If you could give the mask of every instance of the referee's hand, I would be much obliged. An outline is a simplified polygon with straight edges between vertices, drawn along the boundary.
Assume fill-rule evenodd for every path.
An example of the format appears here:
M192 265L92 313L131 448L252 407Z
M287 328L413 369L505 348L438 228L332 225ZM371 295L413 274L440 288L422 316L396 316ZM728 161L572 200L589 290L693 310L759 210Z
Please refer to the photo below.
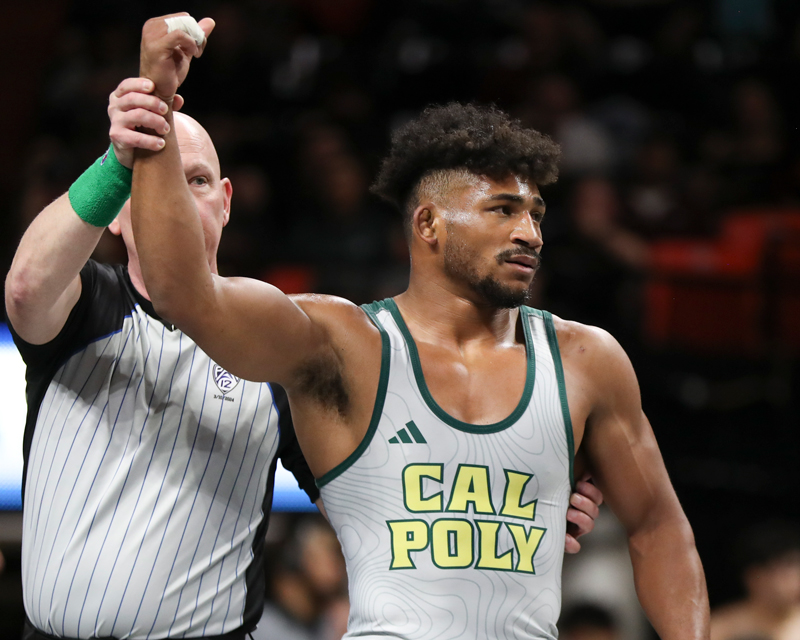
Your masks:
M565 542L565 549L566 553L574 554L579 552L581 547L578 538L592 531L599 512L599 507L603 501L602 492L592 483L590 475L586 473L576 485L576 492L571 495L567 516L567 532Z
M129 78L122 81L109 97L108 113L110 121L109 135L118 161L124 166L133 168L133 152L135 148L158 151L165 145L162 136L168 132L169 126L164 116L167 112L168 106L164 101L153 95L154 84L149 78ZM183 99L176 93L173 103L173 109L178 110L183 104Z

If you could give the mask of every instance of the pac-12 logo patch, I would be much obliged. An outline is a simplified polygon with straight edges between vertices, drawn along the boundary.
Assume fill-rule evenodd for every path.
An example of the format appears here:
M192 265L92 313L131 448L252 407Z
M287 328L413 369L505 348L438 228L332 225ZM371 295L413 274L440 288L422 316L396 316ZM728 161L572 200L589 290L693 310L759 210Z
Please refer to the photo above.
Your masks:
M226 394L233 390L238 384L241 379L228 372L220 366L215 364L213 370L213 377L216 384L222 393Z

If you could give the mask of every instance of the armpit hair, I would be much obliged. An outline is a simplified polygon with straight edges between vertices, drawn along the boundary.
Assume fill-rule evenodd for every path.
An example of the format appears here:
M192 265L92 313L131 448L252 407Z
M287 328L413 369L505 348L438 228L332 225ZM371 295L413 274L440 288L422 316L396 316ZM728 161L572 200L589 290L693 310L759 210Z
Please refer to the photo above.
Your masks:
M297 372L297 385L300 392L309 398L317 402L325 408L337 412L340 416L344 417L348 411L350 399L344 381L341 364L334 354L319 356L303 364Z

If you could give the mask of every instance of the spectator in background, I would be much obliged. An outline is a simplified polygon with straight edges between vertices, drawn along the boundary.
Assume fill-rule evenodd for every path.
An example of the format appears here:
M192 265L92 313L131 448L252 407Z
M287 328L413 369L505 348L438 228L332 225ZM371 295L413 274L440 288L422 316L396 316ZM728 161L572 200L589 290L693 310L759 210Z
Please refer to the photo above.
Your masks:
M797 640L800 636L800 530L793 525L775 521L754 526L744 532L738 541L737 554L746 596L743 600L715 610L711 617L711 640L753 640L757 638L767 640Z
M760 79L749 78L739 81L732 89L728 98L729 122L718 128L712 128L701 137L700 150L704 163L712 167L719 167L727 178L728 198L731 205L747 205L774 201L774 175L780 168L786 154L786 131L783 115L772 88Z
M220 242L218 261L220 272L252 277L260 275L265 253L269 252L278 237L273 224L274 216L265 215L271 205L272 185L269 177L261 166L254 164L238 165L229 174L230 179L236 186L236 215L232 217Z
M604 173L612 171L616 164L615 150L611 136L600 121L587 112L582 103L579 88L571 78L561 74L548 74L534 84L519 112L520 118L526 125L551 135L560 145L562 151L560 171L563 178L589 173Z
M253 640L271 640L276 637L285 640L324 640L341 637L346 630L348 611L346 575L344 561L338 541L332 528L319 516L303 520L290 537L282 551L275 553L276 563L268 582L269 597L257 630L252 633Z
M574 210L574 220L578 233L601 249L607 257L620 265L633 270L643 270L649 265L649 246L643 238L621 226L619 219L619 201L612 183L601 178L588 178L581 181L575 189Z
M624 190L625 196L626 222L629 227L649 237L658 237L667 234L673 234L686 230L689 224L685 217L685 209L681 196L681 160L679 147L672 138L665 135L653 135L640 146L634 166L633 173Z
M560 640L620 640L621 632L612 614L604 607L589 603L576 605L565 611L559 622Z
M308 263L315 267L317 291L346 297L360 302L371 300L382 287L381 274L392 265L392 235L402 236L399 218L368 193L369 176L362 160L351 148L346 133L340 128L325 124L312 124L302 132L300 156L311 201L300 204L306 208L306 214L294 213L287 248L286 259Z
M618 334L632 331L631 323L626 324L623 319L638 316L639 297L638 277L649 265L650 255L648 243L640 236L622 226L620 197L613 183L602 177L588 177L577 182L572 192L570 216L571 228L563 238L546 249L549 273L554 276L555 284L547 289L548 297L556 302L560 314L580 317L582 321L600 326Z

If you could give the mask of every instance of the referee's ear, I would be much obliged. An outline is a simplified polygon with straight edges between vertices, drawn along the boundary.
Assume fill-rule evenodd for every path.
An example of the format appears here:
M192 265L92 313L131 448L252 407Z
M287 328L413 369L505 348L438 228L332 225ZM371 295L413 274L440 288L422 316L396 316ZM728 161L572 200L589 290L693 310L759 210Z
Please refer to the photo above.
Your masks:
M114 236L122 236L124 239L122 221L125 220L129 230L131 228L130 219L130 197L123 206L116 218L108 225L108 229Z
M231 201L233 189L230 179L226 177L221 179L221 186L223 190L223 216L222 225L223 227L228 224L230 217Z

